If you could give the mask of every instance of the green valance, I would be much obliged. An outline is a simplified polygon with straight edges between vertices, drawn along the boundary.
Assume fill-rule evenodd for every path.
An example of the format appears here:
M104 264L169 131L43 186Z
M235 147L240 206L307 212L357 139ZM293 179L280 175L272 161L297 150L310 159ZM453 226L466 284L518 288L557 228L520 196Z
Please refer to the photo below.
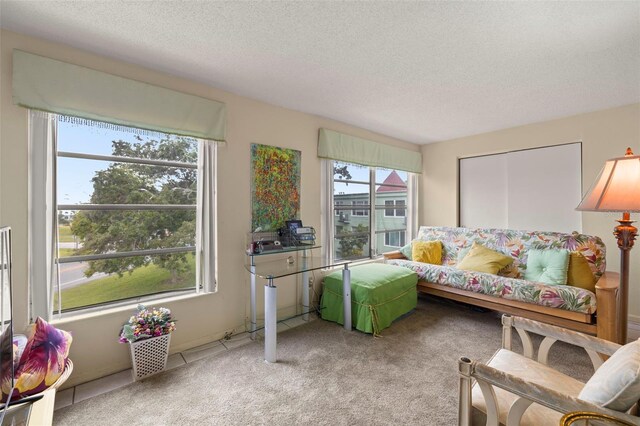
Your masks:
M160 132L220 141L225 141L226 115L226 108L224 103L105 73L18 50L13 50L13 104L33 109Z
M366 166L381 167L396 170L401 170L414 173L422 173L422 154L418 152L383 144L321 128L319 133L318 152L318 157L358 164Z

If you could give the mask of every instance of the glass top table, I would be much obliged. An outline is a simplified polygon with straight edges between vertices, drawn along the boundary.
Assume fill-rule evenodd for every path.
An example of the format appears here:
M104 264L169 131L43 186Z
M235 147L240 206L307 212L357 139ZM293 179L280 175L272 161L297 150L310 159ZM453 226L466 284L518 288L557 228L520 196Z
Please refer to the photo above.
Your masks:
M289 256L288 258L284 258L255 263L253 262L245 264L245 268L252 274L265 279L274 279L316 270L339 266L350 263L348 260L328 262L321 256L298 256L300 257ZM279 253L288 253L282 251Z
M308 255L311 251L321 246L300 246L298 247L289 247L257 253L247 252L246 270L250 272L251 282L251 336L254 340L257 328L256 301L256 277L268 280L264 287L265 297L265 317L264 321L265 355L265 362L277 362L276 352L277 338L277 286L273 283L275 279L302 274L302 297L303 319L308 322L309 304L309 286L304 284L309 282L308 272L338 266L343 266L343 300L350 300L350 272L348 268L349 260L337 260L329 262L321 256ZM351 331L351 303L344 303L344 328ZM266 256L280 254L277 258L266 258Z

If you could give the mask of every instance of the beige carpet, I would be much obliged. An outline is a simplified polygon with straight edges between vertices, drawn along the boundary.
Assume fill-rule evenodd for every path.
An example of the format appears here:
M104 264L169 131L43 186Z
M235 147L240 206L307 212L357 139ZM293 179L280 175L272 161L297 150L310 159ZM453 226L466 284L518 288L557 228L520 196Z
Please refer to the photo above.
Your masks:
M63 425L205 425L209 424L238 425L266 424L277 425L314 424L349 425L455 425L457 420L457 360L461 356L485 360L500 346L501 330L499 316L491 312L478 312L466 306L442 300L432 301L421 297L417 309L382 332L383 338L374 338L356 331L348 332L336 324L318 320L281 333L278 338L278 364L265 364L262 342L257 342L171 370L154 377L56 411L53 423ZM590 362L582 350L557 343L550 353L550 364L562 366L567 373L583 380L590 375Z

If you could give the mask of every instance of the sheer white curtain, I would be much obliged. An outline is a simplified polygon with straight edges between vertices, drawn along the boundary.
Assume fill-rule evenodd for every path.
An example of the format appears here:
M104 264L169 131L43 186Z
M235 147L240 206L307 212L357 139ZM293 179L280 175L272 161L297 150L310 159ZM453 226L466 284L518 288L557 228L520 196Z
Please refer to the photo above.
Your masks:
M418 189L419 182L418 175L413 173L409 173L407 185L408 189L407 200L407 227L406 242L408 243L417 236L418 224L419 219L418 217L419 213L418 204Z
M215 247L216 223L215 219L216 205L216 142L208 140L200 140L198 160L198 195L196 229L196 260L197 280L197 288L205 292L216 291L215 269Z
M56 149L57 121L53 115L47 113L31 110L29 114L29 159L30 163L29 182L29 269L31 316L32 320L39 316L49 321L53 311L54 295L58 288L58 271L57 266L54 262L57 242L57 232L50 232L57 229L57 211L55 195L56 164L55 157Z
M334 199L333 194L334 164L333 160L326 159L322 159L321 180L324 184L321 187L321 205L325 206L321 212L321 220L322 226L321 233L322 249L322 254L326 262L330 262L333 255L334 245L333 235L334 225Z

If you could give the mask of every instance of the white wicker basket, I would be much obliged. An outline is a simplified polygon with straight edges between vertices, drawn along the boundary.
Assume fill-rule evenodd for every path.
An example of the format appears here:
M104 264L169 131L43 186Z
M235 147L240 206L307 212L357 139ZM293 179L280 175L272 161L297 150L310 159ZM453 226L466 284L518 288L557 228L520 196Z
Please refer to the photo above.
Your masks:
M133 379L136 381L151 376L164 370L166 366L168 355L171 335L167 334L130 343L131 356L133 365Z

